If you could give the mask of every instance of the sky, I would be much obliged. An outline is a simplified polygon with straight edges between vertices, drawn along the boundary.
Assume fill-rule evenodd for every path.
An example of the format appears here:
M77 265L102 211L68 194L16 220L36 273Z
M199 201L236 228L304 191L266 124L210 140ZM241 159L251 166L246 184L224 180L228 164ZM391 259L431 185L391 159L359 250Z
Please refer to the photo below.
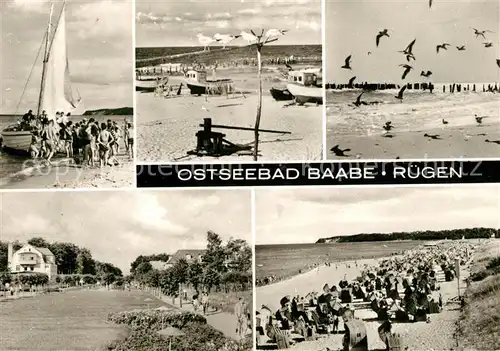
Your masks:
M356 76L358 81L400 83L404 69L398 65L407 63L405 57L397 52L405 49L412 40L417 39L413 51L417 61L410 64L414 69L407 78L407 82L422 82L420 74L422 70L434 72L430 80L435 83L493 82L500 81L500 70L496 64L496 59L500 58L499 45L500 2L496 0L433 0L433 7L429 10L428 0L376 0L336 1L326 0L325 30L326 56L326 75L328 83L340 82L345 84L351 77ZM491 41L494 46L486 49L483 44L485 40L481 38L477 39L472 28L494 31L486 34L486 41ZM384 29L388 29L390 38L383 37L377 49L375 36ZM352 55L351 71L341 68L348 55ZM436 46L443 43L449 43L448 51L440 51L439 56L436 52ZM466 45L466 51L458 51L456 47Z
M178 249L206 249L206 234L209 229L215 232L226 242L230 237L243 239L251 244L251 208L249 191L221 190L216 191L206 190L175 190L153 191L127 191L29 192L4 193L0 195L1 230L0 241L10 241L17 240L24 242L33 237L42 237L48 241L70 242L89 249L95 259L111 263L128 273L132 261L141 254L175 253Z
M132 107L133 103L133 36L132 32L133 16L132 2L126 0L68 0L66 5L67 35L67 47L71 78L73 85L78 91L83 100L81 105L73 114L77 114L89 109ZM0 74L0 114L16 113L16 109L46 30L50 9L49 0L1 0L0 5L1 9L0 46L1 57ZM42 59L41 54L28 85L27 90L17 113L24 113L29 109L36 110L41 76ZM59 0L54 6L54 23L61 10L62 4Z
M256 191L256 245L275 244L314 243L320 238L365 233L384 233L423 230L435 230L482 227L500 228L500 185L484 185L441 187L399 188L312 188L260 190Z
M136 47L200 46L196 36L199 32L211 38L215 33L236 35L243 31L269 29L273 28L290 30L286 35L272 44L286 45L301 44L322 44L322 29L321 0L221 0L217 1L207 0L164 1L136 0ZM240 38L228 45L242 45L246 43Z

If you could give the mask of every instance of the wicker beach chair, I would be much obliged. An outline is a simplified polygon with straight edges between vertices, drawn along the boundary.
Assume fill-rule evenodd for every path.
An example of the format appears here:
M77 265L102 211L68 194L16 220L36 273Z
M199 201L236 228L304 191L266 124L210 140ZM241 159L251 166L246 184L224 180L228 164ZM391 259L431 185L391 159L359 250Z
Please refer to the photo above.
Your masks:
M392 334L387 334L386 345L388 351L403 351L407 349L404 346L402 338L400 334L390 333Z
M270 337L274 340L277 345L278 349L288 349L290 346L290 342L287 334L282 330L277 327L278 326L272 325L271 328L270 333Z

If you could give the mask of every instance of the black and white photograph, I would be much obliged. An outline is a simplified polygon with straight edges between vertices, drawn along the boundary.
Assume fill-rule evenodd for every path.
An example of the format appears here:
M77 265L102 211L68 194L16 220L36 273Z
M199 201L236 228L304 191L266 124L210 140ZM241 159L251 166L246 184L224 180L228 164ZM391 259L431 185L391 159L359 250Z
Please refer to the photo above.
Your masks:
M147 191L14 192L0 194L1 226L0 231L0 323L2 330L0 340L2 350L90 350L141 351L161 350L170 351L252 351L252 316L253 312L252 275L251 196L248 190L174 191Z
M156 2L136 0L136 31L135 90L137 105L137 152L139 162L211 162L305 160L320 160L323 156L323 131L322 44L322 13L320 0L280 0L228 1L218 2L201 0Z
M256 190L255 199L256 331L257 349L333 350L495 350L500 348L496 318L500 313L500 238L500 186L479 184L459 187L399 187L268 189Z
M371 0L349 1L327 1L325 7L326 117L326 143L327 159L355 159L496 158L500 157L500 117L499 113L500 65L499 39L500 5L497 0L470 0L456 1L424 0L381 1Z
M134 181L133 68L133 3L125 0L64 1L50 0L7 0L0 3L1 15L0 48L1 55L0 116L0 188L15 189L63 188L116 188L131 187Z

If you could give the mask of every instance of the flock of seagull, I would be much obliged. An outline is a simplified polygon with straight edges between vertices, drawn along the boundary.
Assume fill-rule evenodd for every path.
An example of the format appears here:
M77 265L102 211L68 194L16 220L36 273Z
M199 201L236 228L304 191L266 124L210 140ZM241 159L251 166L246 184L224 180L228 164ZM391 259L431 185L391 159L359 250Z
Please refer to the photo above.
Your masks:
M259 42L263 37L267 40L279 37L285 35L288 30L284 29L268 29L264 35L260 37L252 31L250 33L245 31L241 31L239 35L235 35L225 34L216 33L213 37L206 36L201 33L197 34L198 42L204 47L204 51L210 50L210 45L214 43L222 44L222 49L226 49L226 46L233 41L239 38L241 38L246 41L248 45L251 45Z
M413 48L416 42L415 38L404 50L398 51L404 55L408 63L416 60L415 56L413 52ZM384 29L378 33L376 37L376 47L380 47L379 46L383 37L391 38L388 29ZM413 66L406 64L399 64L400 67L405 68L400 79L405 80L409 73L413 70ZM486 40L485 34L494 32L487 30L479 30L475 28L472 28L477 38L481 37ZM340 67L343 69L352 70L351 62L352 60L352 55L349 55L345 60L344 65ZM438 55L441 49L447 51L451 44L446 43L436 45L436 50ZM403 99L403 94L407 87L405 84L400 90L398 94L394 97L402 102ZM420 76L428 78L434 73L428 70L426 71L421 71ZM456 46L458 51L466 51L466 45ZM485 42L484 44L485 48L489 48L493 47L493 42ZM349 86L353 85L356 75L349 80ZM357 102L353 103L355 106L359 106L359 100L362 94L358 97ZM496 63L500 68L500 59L496 59ZM373 54L368 51L368 55Z
M402 64L398 65L404 69L401 78L404 81L413 68L410 64L411 60L417 61L413 52L413 48L416 42L416 38L403 50L398 52L403 54L409 64ZM486 33L494 33L489 30L479 30L475 28L472 28L477 39L481 38L485 40L483 44L485 48L489 48L493 47L493 43L486 40ZM384 37L390 38L389 29L382 29L376 36L375 40L377 49L381 43L381 42ZM347 157L347 152L351 151L351 149L341 149L339 145L336 145L330 149L331 152L340 157ZM387 121L382 127L386 133L385 137L393 137L389 133L394 127L391 121ZM352 104L356 107L363 105L369 105L374 104L360 100L364 93L363 91ZM395 98L402 102L404 97L404 93L407 88L407 84L403 84ZM352 71L351 61L353 55L349 55L345 60L344 65L340 68ZM436 45L436 53L439 54L441 50L447 51L451 44L447 43L443 43ZM475 115L474 117L478 126L482 124L483 120L487 116L479 116ZM420 75L428 79L432 74L431 70L421 71ZM425 133L424 137L437 140L440 139L439 135L432 135ZM466 46L464 45L456 46L457 51L466 51ZM357 76L355 76L350 79L348 84L351 88ZM485 142L500 144L500 140L491 141L487 139ZM449 122L442 118L442 124L446 126ZM429 0L429 8L432 8L433 1ZM497 66L500 67L500 59L496 59ZM368 56L372 54L372 52L368 52Z

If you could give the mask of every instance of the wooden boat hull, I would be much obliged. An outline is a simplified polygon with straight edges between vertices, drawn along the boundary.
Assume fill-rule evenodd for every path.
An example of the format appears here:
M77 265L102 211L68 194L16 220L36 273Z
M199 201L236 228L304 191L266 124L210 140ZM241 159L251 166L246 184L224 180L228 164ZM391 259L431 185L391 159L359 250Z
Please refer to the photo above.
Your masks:
M233 82L229 79L220 79L222 80L214 81L208 81L205 83L201 83L193 81L189 81L189 80L185 82L186 86L189 88L191 95L201 95L208 94L210 86L211 87L215 87L220 86L226 84L230 84Z
M286 89L282 89L272 88L271 87L270 92L273 98L277 101L289 101L294 99L294 96Z
M297 103L302 104L308 103L323 104L323 89L320 87L309 87L303 86L296 84L287 84L287 90L294 96Z
M135 85L135 89L136 91L147 92L154 92L158 84L158 79L153 79L155 80L136 80Z
M13 153L28 153L29 151L32 139L32 133L29 131L2 131L1 135L2 137L2 146L5 151Z

